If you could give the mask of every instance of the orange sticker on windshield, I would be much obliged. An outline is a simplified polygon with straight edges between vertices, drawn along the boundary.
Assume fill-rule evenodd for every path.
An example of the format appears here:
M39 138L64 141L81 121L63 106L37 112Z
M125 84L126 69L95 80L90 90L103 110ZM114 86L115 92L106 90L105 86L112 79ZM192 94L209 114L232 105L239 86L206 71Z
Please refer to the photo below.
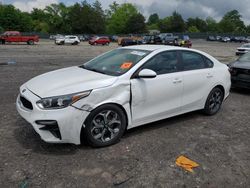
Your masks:
M131 62L125 62L119 67L122 69L128 69L132 67L133 63Z

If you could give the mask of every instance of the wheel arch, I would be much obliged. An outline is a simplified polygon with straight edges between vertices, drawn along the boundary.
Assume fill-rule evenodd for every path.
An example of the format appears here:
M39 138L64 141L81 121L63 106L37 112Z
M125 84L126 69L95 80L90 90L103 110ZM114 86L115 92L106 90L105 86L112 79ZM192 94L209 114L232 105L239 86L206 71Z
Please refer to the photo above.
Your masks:
M123 112L125 116L126 120L126 130L128 126L130 121L131 121L129 117L129 115L127 111L124 106L118 103L112 102L105 102L107 103L103 103L99 105L92 109L84 121L84 122L81 128L80 135L80 142L83 143L84 141L84 137L83 139L84 133L85 126L84 126L87 119L93 110L105 105L113 105L121 109Z

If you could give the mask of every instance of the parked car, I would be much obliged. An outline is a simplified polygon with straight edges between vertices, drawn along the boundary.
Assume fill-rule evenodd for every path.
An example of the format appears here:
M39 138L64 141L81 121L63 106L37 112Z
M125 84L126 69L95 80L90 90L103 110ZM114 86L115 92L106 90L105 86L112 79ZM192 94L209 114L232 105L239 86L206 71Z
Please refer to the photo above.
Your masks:
M166 45L177 45L178 47L178 36L174 36L174 34L172 33L162 33L160 34L162 41L162 43Z
M78 35L79 40L81 41L85 41L86 40L84 36L82 35Z
M230 74L226 65L221 63L211 56L201 51L185 48L171 46L155 45L140 45L126 47L115 49L100 56L80 66L75 66L50 72L36 77L23 84L20 88L20 92L17 98L16 106L19 113L23 118L29 122L44 141L54 143L69 143L80 144L85 139L89 145L97 147L106 146L117 143L127 129L192 111L198 110L202 110L209 115L215 115L220 109L224 99L229 95L230 85Z
M69 44L74 45L78 45L80 42L79 38L77 37L79 36L68 35L66 36L61 38L57 38L55 41L55 44L60 45Z
M242 36L235 36L237 37L232 37L231 40L233 42L240 42L241 43L246 41L246 38Z
M137 45L137 41L133 40L129 38L123 38L121 41L121 46L126 46Z
M143 38L142 43L145 44L162 44L162 40L160 36L158 35L145 35Z
M220 36L216 36L215 39L216 37L216 41L220 41L222 37Z
M216 38L213 36L208 36L207 39L207 41L216 41Z
M35 35L31 36L22 36L20 32L18 31L7 31L1 35L0 38L0 44L5 44L7 42L9 43L16 42L20 43L21 42L27 43L29 45L33 45L36 43L34 42L39 42L39 36Z
M92 45L100 45L98 44L105 45L109 45L110 43L110 39L107 37L93 37L93 38L89 40L89 44Z
M192 42L189 37L188 35L183 35L181 39L181 41L179 45L182 47L187 47L188 48L192 47Z
M246 36L245 42L250 43L250 36L248 36L247 38Z
M221 37L220 40L222 42L230 42L232 40L228 37Z
M229 68L231 75L232 87L235 88L245 88L250 89L250 54L249 52L239 57L236 61L229 64Z
M237 48L236 55L241 55L246 53L250 51L250 43L246 43L241 46L242 47Z

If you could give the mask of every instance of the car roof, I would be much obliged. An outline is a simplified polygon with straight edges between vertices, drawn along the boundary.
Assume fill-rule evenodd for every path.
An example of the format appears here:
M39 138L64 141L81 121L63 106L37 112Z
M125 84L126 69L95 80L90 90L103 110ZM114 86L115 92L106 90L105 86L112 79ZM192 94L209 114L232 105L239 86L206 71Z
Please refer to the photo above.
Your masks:
M182 49L184 48L174 46L162 45L137 45L133 46L124 47L122 48L127 49L142 50L152 51L161 50L165 50L163 49L168 50Z

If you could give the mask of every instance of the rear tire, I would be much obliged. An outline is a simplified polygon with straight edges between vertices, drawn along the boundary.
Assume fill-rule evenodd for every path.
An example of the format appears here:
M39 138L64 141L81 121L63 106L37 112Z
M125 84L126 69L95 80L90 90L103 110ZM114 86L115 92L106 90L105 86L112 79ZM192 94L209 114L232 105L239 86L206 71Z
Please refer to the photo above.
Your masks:
M126 128L127 120L125 115L122 109L115 105L111 104L105 104L93 110L89 115L85 121L86 128L83 128L81 136L81 140L87 141L88 144L93 147L103 147L107 146L112 145L118 142L124 133Z
M220 109L224 98L224 92L219 87L215 87L210 93L208 96L207 101L206 99L205 107L203 111L206 115L213 115L217 113Z

